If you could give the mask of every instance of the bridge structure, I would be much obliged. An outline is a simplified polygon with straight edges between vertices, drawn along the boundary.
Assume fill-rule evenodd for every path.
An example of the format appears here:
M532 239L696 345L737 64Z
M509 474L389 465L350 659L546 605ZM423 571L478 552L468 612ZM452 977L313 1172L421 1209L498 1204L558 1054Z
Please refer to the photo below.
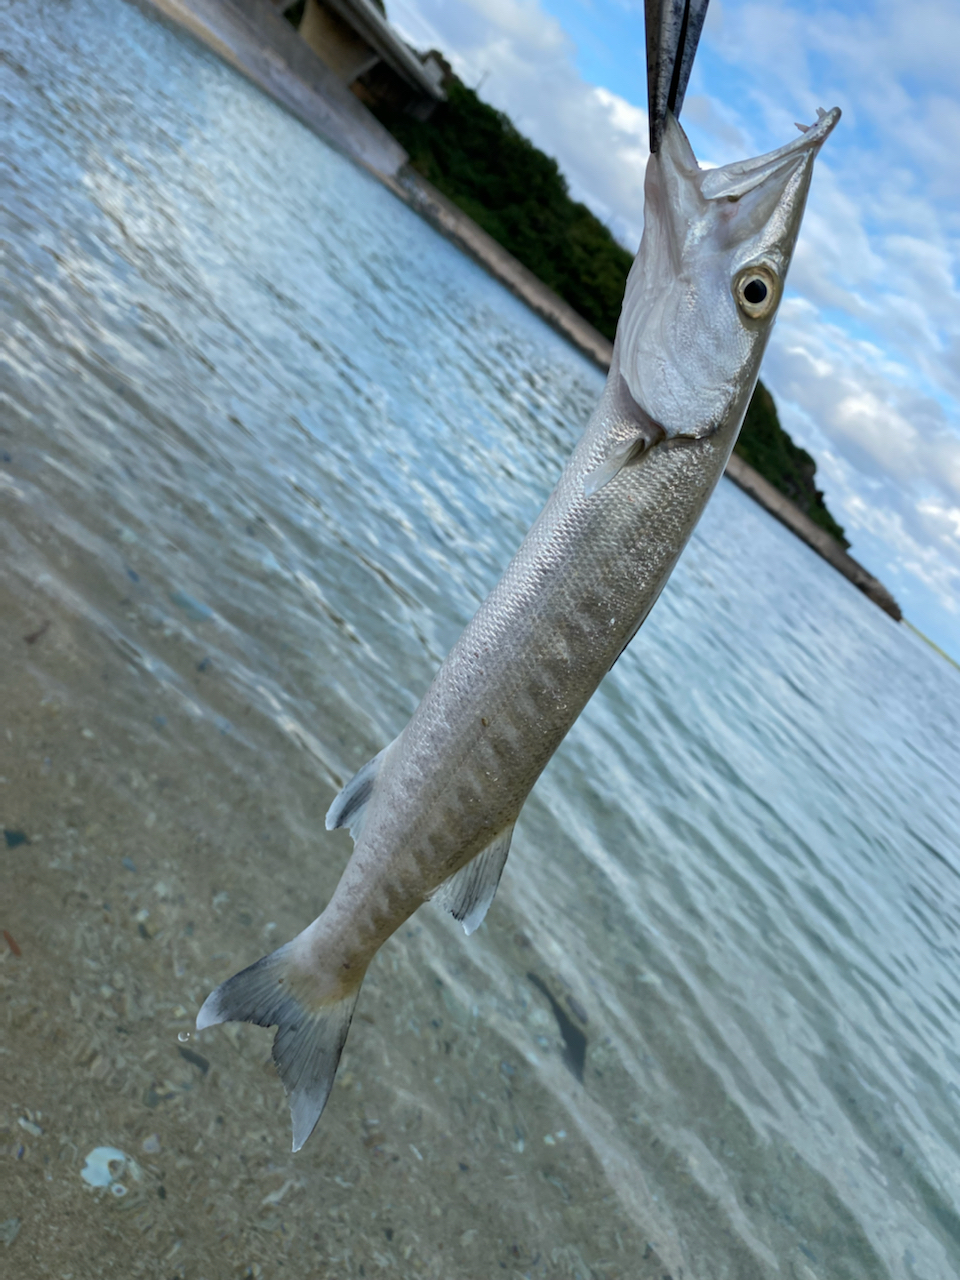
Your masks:
M408 111L419 118L426 119L437 103L444 100L443 67L435 55L429 54L423 59L403 41L374 0L301 0L270 0L273 9L289 18L299 18L297 28L300 36L346 87L350 87L361 100L373 105L379 102Z

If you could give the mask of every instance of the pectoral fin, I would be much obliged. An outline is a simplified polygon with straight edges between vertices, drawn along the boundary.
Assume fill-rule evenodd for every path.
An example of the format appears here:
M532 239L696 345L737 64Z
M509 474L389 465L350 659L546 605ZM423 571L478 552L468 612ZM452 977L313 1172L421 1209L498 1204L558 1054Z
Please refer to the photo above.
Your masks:
M613 450L604 461L584 476L584 493L586 497L591 497L617 476L623 468L636 461L648 448L650 442L643 436L625 442Z
M514 828L512 823L482 851L440 886L431 899L461 922L467 935L472 934L483 920L495 896L509 851Z
M663 427L646 413L633 397L622 373L616 383L615 412L622 422L623 436L615 442L605 458L585 474L583 482L585 497L593 496L618 475L626 467L637 463L652 447L665 439L666 433Z

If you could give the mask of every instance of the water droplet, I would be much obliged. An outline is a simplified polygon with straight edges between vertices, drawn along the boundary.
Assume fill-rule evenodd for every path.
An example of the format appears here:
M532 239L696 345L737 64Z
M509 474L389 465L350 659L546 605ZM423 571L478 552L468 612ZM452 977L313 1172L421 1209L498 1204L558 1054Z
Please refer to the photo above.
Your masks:
M178 1034L177 1038L180 1043L184 1043L188 1042L191 1038L191 1033L187 1031L183 1031Z

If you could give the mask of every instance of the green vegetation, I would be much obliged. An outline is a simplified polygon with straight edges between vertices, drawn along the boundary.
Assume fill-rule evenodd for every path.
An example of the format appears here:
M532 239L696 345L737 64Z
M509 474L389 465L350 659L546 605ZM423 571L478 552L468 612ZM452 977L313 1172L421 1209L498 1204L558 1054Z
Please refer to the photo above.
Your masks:
M440 57L447 70L445 85L448 100L437 107L428 121L420 121L401 111L381 104L372 108L409 154L411 165L611 341L614 336L632 256L583 204L573 201L557 164L519 133L507 116L480 100L475 91L462 84ZM760 383L748 409L736 452L845 547L849 546L842 528L831 516L815 483L816 462L781 429L772 395Z
M475 92L450 74L446 83L447 101L439 105L426 123L384 106L373 109L409 154L412 166L604 335L613 339L632 256L584 205L572 200L558 164L521 135L505 115L481 101Z
M741 433L735 451L778 489L788 497L818 525L826 530L846 549L849 545L842 528L835 520L825 505L822 492L815 485L816 463L810 454L796 444L780 425L773 397L763 383L759 382L747 411Z

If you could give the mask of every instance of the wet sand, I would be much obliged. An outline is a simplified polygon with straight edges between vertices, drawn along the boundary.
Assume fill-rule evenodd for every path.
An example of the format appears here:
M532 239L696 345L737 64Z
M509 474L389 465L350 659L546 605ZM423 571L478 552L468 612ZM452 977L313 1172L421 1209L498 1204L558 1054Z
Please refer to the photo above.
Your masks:
M596 1156L573 1133L544 1142L571 1122L526 1068L423 963L412 927L388 944L369 975L330 1105L314 1138L298 1156L291 1155L287 1107L269 1056L270 1032L246 1026L219 1028L184 1041L203 996L216 982L297 931L324 904L342 862L319 857L317 837L332 790L302 751L247 707L246 745L158 710L151 730L118 735L110 725L145 696L141 674L80 615L56 609L40 592L18 597L0 589L0 809L4 831L0 973L5 1009L0 1121L0 1222L20 1224L0 1258L20 1280L35 1276L374 1276L487 1277L492 1275L661 1279L670 1268L618 1205ZM140 1177L121 1171L123 1193L87 1186L80 1174L88 1153L99 1146L117 1147L138 1162ZM497 910L492 941L524 969L526 940L507 910ZM252 771L250 753L265 738L262 769ZM398 984L409 984L413 998L396 1008Z

